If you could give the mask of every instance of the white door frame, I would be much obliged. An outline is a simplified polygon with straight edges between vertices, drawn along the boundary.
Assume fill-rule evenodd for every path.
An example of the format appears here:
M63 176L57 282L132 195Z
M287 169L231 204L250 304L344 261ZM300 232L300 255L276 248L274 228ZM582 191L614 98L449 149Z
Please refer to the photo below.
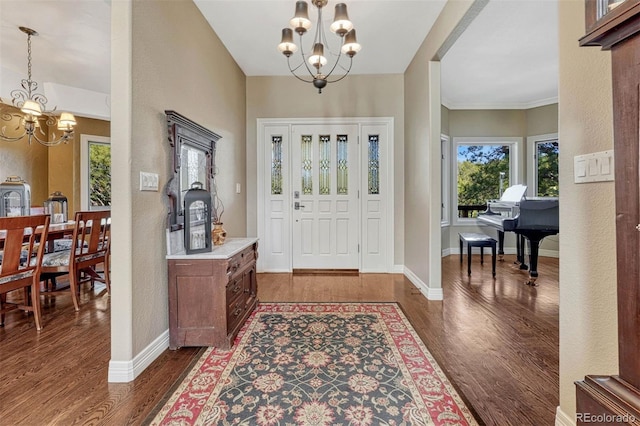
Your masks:
M86 211L91 209L89 201L90 196L89 191L89 143L94 142L106 144L110 144L110 137L101 136L86 134L81 134L81 145L80 143L81 150L80 159L81 167L80 165L81 185L81 209ZM108 208L99 208L96 210L103 210Z
M368 159L365 148L368 144L367 134L380 134L386 143L381 144L380 168L382 172L380 178L380 196L368 196L367 179L360 179L360 258L360 272L394 272L394 161L393 157L394 147L394 121L392 117L347 117L343 118L257 118L257 230L262 250L257 262L257 272L292 272L292 232L291 213L293 199L290 187L284 186L279 202L284 206L280 219L283 224L285 242L279 246L280 255L277 260L268 255L272 249L271 229L267 228L267 211L266 200L267 176L265 161L266 150L265 137L274 130L283 136L283 143L287 148L285 158L288 163L291 129L292 125L358 125L358 132L361 176L366 176ZM378 228L383 233L375 237L379 240L382 251L377 255L373 252L369 253L366 247L366 241L372 234L365 229L369 219L383 223ZM374 213L374 217L368 217L369 206L377 206L379 214ZM287 170L287 182L291 179L290 170Z

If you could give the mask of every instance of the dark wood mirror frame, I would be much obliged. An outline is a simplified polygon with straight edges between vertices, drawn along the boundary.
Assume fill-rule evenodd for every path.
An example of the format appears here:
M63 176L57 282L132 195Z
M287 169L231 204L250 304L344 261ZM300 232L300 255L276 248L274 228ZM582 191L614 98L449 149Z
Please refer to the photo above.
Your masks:
M205 189L211 193L213 189L212 181L214 176L216 143L222 137L172 110L165 110L168 132L168 140L172 150L172 170L174 175L167 183L166 190L169 200L168 224L171 231L179 230L184 227L183 201L184 195L181 190L181 154L183 146L191 147L206 154L206 178L203 184Z

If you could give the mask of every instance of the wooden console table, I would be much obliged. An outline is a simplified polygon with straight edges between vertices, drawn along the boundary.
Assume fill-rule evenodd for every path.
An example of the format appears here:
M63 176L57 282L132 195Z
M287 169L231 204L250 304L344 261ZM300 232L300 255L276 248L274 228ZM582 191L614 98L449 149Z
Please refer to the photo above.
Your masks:
M257 304L256 260L258 243L256 238L235 238L227 240L222 246L215 246L212 252L188 255L181 253L167 255L169 282L169 313L170 349L177 349L184 346L213 346L224 349L230 348L238 332Z

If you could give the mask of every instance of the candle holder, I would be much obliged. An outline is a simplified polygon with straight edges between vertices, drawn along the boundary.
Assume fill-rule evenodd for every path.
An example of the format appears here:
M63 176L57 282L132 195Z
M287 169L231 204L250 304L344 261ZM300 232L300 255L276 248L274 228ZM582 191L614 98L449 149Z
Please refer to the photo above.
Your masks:
M31 196L30 186L19 177L17 176L8 176L6 181L0 184L0 216L4 217L19 216L25 216L30 214Z
M66 223L68 220L68 202L67 197L63 195L61 191L55 191L54 193L50 194L50 196L44 203L45 213L49 214L51 218L50 223L54 224L59 223Z
M191 254L208 252L212 252L211 229L211 195L208 191L204 190L202 182L194 182L191 187L186 193L184 199L184 221L185 225L184 232L184 243L186 254Z

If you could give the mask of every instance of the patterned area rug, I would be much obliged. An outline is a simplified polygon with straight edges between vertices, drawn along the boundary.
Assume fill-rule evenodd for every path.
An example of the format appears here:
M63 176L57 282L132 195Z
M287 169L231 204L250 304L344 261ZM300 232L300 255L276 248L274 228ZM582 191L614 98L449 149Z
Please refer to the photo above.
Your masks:
M307 304L261 303L238 335L232 351L222 351L211 347L203 355L152 421L151 425L360 425L476 425L474 418L395 303L311 303Z

